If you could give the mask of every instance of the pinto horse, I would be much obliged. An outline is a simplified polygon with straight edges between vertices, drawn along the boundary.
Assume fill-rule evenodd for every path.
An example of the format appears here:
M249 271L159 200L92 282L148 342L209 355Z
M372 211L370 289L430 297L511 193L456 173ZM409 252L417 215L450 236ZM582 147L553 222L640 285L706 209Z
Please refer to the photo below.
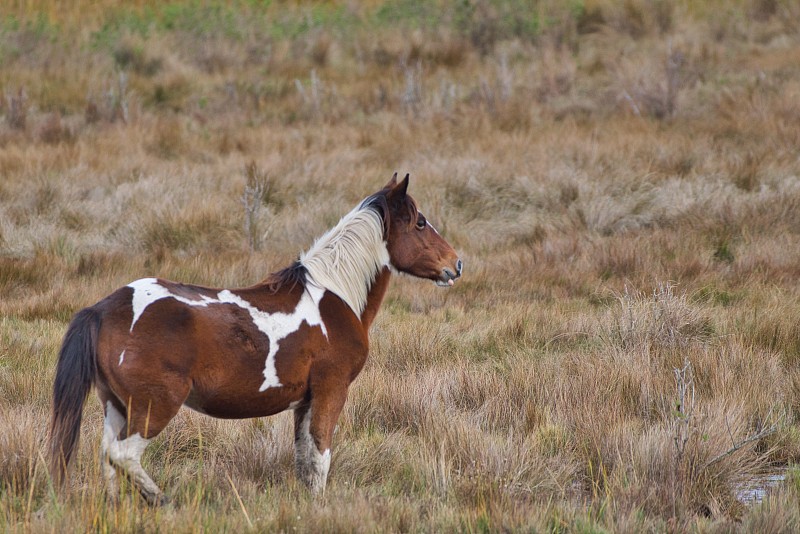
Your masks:
M117 498L117 471L127 475L150 504L166 503L166 497L141 466L140 459L150 440L160 433L183 405L217 418L252 418L293 410L295 426L295 465L298 478L315 494L325 491L333 432L351 384L364 366L368 353L368 334L394 270L450 287L462 273L462 261L417 208L407 191L409 175L398 183L396 173L384 188L365 199L288 268L278 271L259 284L244 289L214 289L153 278L140 279L76 314L67 330L57 364L51 427L51 474L58 485L62 485L79 436L83 406L93 384L105 411L101 461L110 496Z

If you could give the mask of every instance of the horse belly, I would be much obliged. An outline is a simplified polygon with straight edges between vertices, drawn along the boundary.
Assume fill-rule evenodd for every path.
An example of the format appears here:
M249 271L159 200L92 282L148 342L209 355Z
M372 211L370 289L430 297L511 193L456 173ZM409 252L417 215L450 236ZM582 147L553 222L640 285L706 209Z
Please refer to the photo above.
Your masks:
M280 385L265 386L270 348L270 338L258 333L232 330L227 332L216 330L215 340L210 339L193 372L193 386L185 405L199 412L222 418L245 418L266 416L281 412L304 400L308 387L308 379L314 352L309 340L315 339L310 327L303 325L296 332L280 341L274 360L275 371Z
M197 411L217 418L244 418L268 416L284 411L304 399L307 391L307 370L301 383L293 384L289 387L282 386L259 390L263 381L264 357L254 358L246 363L238 358L229 356L229 362L225 369L208 370L194 377L192 388L184 404Z
M196 411L216 418L233 419L252 418L273 415L294 407L302 401L302 395L299 399L292 395L288 395L284 392L272 392L258 396L244 397L232 399L223 395L209 395L205 392L200 392L193 389L186 400L184 405Z

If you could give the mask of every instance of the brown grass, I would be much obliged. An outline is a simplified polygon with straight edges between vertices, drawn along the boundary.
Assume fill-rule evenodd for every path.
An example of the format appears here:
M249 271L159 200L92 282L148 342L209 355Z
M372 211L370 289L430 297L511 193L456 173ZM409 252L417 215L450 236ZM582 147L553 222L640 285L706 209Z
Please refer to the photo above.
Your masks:
M800 292L800 170L797 159L800 82L800 9L792 3L750 0L727 2L592 1L573 11L560 2L485 1L424 6L415 2L305 3L197 2L72 2L69 8L49 0L12 2L0 21L0 515L0 531L364 531L776 532L797 530L800 450ZM89 400L69 498L61 502L52 495L42 459L55 356L70 315L136 278L149 275L214 286L247 286L288 263L359 200L381 186L394 170L412 172L411 190L426 214L463 256L466 276L449 292L403 277L395 279L373 329L371 359L353 386L338 427L327 496L317 502L294 480L290 415L250 421L218 421L184 410L147 451L145 465L175 504L155 511L129 492L115 508L106 503L96 458L102 424L100 405ZM761 503L744 505L737 494L764 473L788 468L787 479ZM680 405L675 371L690 363L695 403ZM270 189L245 210L242 196L255 173ZM736 445L774 423L777 431L737 449Z

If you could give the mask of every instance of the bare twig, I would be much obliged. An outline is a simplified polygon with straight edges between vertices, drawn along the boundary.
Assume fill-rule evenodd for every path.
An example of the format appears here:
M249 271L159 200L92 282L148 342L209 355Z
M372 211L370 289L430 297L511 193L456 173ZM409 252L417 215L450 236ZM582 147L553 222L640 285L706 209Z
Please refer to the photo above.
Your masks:
M638 105L627 90L623 90L622 96L630 105L632 110L637 117L641 117L642 115L641 111Z
M254 160L245 167L245 175L247 179L241 201L245 210L244 230L248 240L248 244L251 250L258 250L260 246L260 238L258 229L259 217L263 199L265 194L268 190L268 175L259 170Z
M321 83L318 77L315 69L311 69L310 75L311 85L311 97L315 116L319 116L321 108Z
M684 454L686 446L691 434L691 426L695 402L695 388L693 378L693 371L691 362L686 358L682 369L673 369L675 377L678 396L675 413L675 432L673 439L675 444L678 464L680 464Z
M749 444L764 438L774 433L780 428L780 424L782 417L777 421L765 429L762 423L754 434L738 442L734 440L728 424L728 432L731 439L732 447L726 451L710 459L703 465L701 470L704 470L713 465L737 452ZM769 421L772 417L772 407L764 420ZM726 425L728 423L726 417Z
M108 111L110 122L120 120L126 124L129 122L129 106L128 77L126 72L120 71L118 74L117 85L116 89L110 85L106 93L106 107Z
M421 69L421 64L418 60L413 66L409 66L404 59L401 64L401 66L404 72L405 82L405 87L402 98L403 103L407 109L417 114L422 100Z
M730 439L732 444L735 446L735 440L732 433L727 415L725 417L726 428Z
M503 53L500 57L500 59L497 71L498 84L500 88L500 94L501 100L506 101L512 96L513 88L513 76L508 65L508 58L506 53Z
M708 461L702 466L701 471L706 469L733 454L747 445L764 438L776 432L779 428L779 424L777 423L741 441L726 451L714 457Z
M310 110L312 116L317 118L321 115L322 105L322 99L324 88L322 83L317 74L315 69L311 69L310 74L310 91L307 92L303 84L299 79L295 79L295 86L303 102L304 106Z

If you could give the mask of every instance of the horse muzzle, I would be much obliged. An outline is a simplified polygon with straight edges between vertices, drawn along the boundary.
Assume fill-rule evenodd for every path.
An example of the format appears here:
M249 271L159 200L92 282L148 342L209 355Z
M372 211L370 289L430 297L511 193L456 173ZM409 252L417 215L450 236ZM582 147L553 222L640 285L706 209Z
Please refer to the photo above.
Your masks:
M463 263L461 259L458 259L455 264L455 272L451 269L447 267L443 269L439 279L435 283L440 286L453 286L456 279L460 278L463 268Z

